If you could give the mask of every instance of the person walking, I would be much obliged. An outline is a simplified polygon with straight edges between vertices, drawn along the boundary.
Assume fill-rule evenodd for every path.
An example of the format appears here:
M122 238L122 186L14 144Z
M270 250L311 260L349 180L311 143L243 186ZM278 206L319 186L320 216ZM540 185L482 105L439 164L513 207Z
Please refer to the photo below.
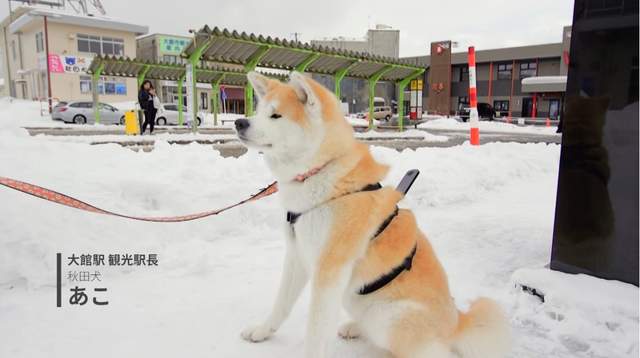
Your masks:
M153 134L155 122L156 112L157 114L156 102L160 102L157 99L155 90L152 84L149 80L145 80L142 84L139 92L138 99L140 106L144 112L144 122L141 129L141 134L142 136L145 132L148 125L150 129L150 134Z

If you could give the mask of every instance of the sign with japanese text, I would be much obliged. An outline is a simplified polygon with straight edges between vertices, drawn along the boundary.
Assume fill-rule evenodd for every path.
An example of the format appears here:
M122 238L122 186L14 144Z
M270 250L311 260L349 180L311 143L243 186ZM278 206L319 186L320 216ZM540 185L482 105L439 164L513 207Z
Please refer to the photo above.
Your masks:
M50 54L48 64L49 62L49 71L52 73L69 73L86 74L89 67L92 61L92 57L66 55L64 56L54 54Z
M170 37L159 37L159 44L160 52L164 54L172 54L177 55L181 54L186 47L187 47L190 42L190 40L184 38Z

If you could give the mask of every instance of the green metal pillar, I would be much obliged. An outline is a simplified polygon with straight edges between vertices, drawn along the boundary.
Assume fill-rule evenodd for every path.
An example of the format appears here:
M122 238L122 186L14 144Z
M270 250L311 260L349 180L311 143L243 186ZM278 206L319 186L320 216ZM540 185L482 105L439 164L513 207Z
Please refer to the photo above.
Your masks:
M399 129L399 131L403 131L404 127L404 90L411 80L412 80L424 73L424 70L420 70L415 72L409 76L397 82L397 88L398 92L397 96L398 100L397 106Z
M179 97L178 102L178 123L181 127L182 126L184 122L183 99L183 85L186 75L182 75L178 81L177 85L178 97Z
M320 53L314 53L309 56L302 62L295 67L294 69L295 71L304 72L307 68L310 65L314 62L320 57Z
M192 107L194 112L191 124L192 132L197 132L198 123L197 125L198 109L198 104L197 81L197 65L199 61L199 56L192 56L189 60L191 64L192 70L192 84L186 84L192 86L193 100Z
M337 71L334 78L334 92L339 101L341 101L341 82L348 72L354 65L358 63L359 62L353 62L347 66Z
M212 110L214 117L214 126L218 126L218 116L220 105L220 84L223 80L225 76L223 73L217 80L212 83Z
M140 87L144 81L147 74L151 67L150 65L144 65L143 68L137 76L137 83L138 87Z
M206 50L211 44L213 40L210 39L197 46L194 52L190 56L188 60L191 65L192 69L192 74L193 84L187 84L192 86L193 99L193 103L191 104L194 109L194 118L192 118L192 128L195 133L197 130L197 123L198 105L197 82L197 66L202 56ZM194 46L196 43L197 37L194 37Z
M253 54L248 62L245 66L245 73L254 70L257 65L264 55L269 51L270 47L268 46L262 46ZM253 115L253 88L247 80L244 91L245 109L245 114L248 118Z
M100 123L99 99L98 86L101 74L104 68L104 63L100 63L100 65L96 69L92 75L92 96L94 116L96 125Z
M384 67L380 70L375 73L368 79L369 95L369 129L373 128L374 107L374 103L375 89L376 84L383 75L393 69L394 67L393 65L389 65Z

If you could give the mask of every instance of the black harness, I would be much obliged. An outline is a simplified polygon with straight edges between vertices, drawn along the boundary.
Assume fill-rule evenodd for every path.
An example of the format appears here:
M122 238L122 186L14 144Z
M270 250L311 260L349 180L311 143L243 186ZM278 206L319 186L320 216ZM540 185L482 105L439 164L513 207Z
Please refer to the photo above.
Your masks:
M412 266L412 262L417 250L417 244L412 250L410 254L405 258L401 264L395 267L389 272L381 276L376 280L363 286L357 293L361 295L364 295L372 293L382 288L391 282L405 270L409 271ZM372 241L380 235L388 226L398 214L398 209L397 205L394 211L378 228L375 234L371 239ZM292 212L288 211L286 215L286 219L289 224L293 226L304 212ZM379 182L375 184L370 184L359 190L342 195L344 196L364 191L373 191L383 188ZM336 198L329 200L330 201L336 199Z

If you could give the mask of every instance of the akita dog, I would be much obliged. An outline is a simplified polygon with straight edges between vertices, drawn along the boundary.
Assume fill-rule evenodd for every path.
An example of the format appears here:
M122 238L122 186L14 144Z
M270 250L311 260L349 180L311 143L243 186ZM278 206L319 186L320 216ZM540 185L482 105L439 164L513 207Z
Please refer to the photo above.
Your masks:
M342 304L353 320L340 328L339 335L344 338L364 337L398 357L499 357L506 353L509 341L508 323L498 306L492 300L481 298L474 302L466 314L458 311L450 294L446 275L428 240L418 227L411 211L396 207L403 195L395 190L378 184L386 175L388 167L375 161L366 145L354 139L352 127L345 120L334 94L303 74L293 72L288 83L270 79L255 72L249 72L248 78L259 99L255 118L235 121L239 139L248 146L259 149L277 180L281 199L287 212L286 231L287 249L279 291L272 310L264 322L243 331L241 336L252 343L268 339L282 325L307 282L311 280L311 298L305 342L305 357L326 357L328 345L337 329Z

